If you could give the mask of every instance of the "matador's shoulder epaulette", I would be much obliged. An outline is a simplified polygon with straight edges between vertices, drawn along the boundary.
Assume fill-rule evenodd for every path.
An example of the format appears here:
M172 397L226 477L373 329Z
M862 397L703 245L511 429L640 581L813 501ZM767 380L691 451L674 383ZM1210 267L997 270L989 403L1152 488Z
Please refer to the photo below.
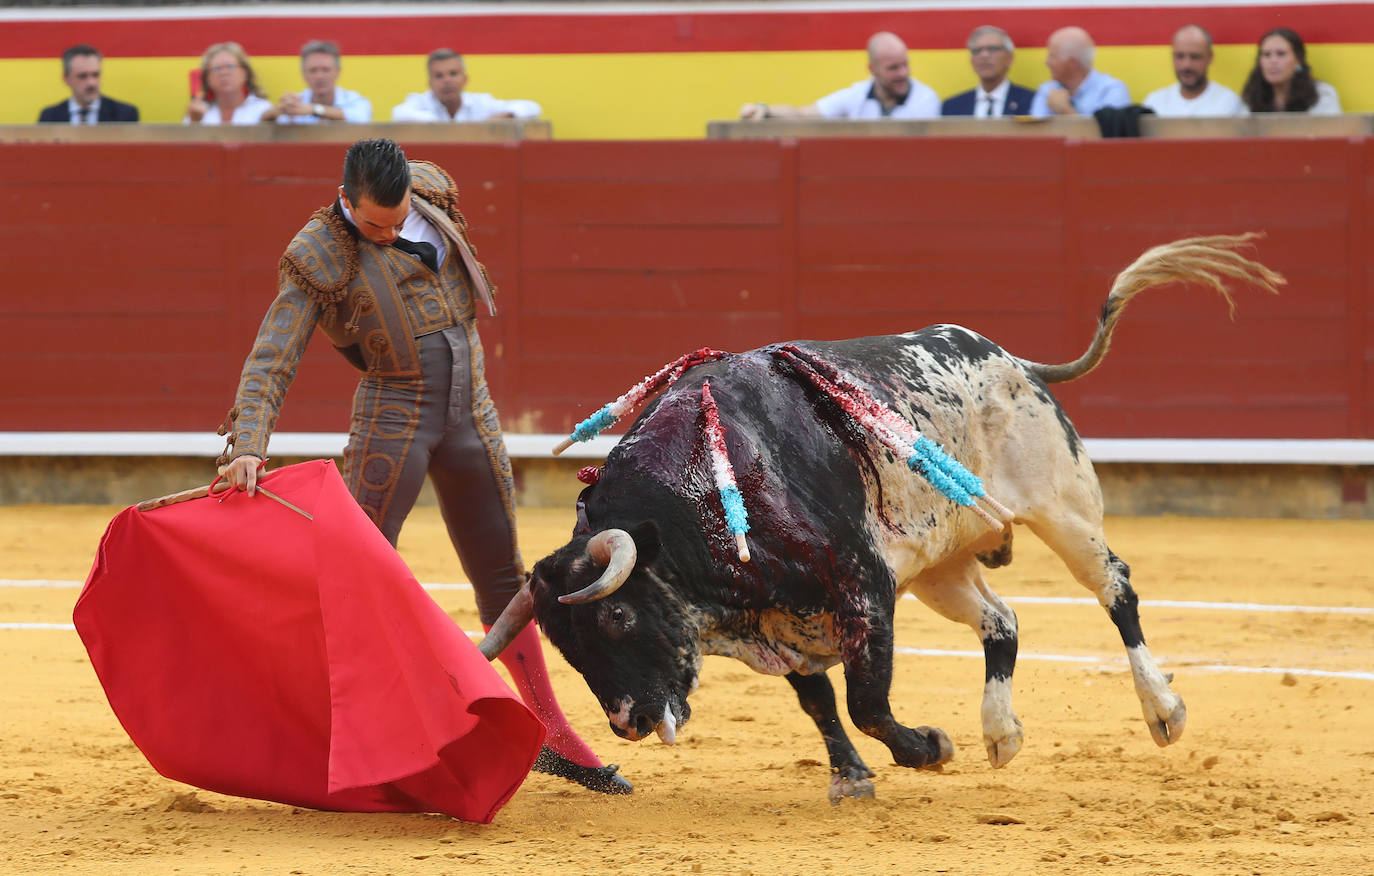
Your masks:
M319 208L290 242L279 263L279 273L282 278L291 280L309 294L323 310L322 319L326 324L332 320L338 305L345 297L349 285L359 271L359 259L356 239L343 218L333 206Z
M409 165L412 179L411 188L414 193L444 210L460 229L467 230L467 223L458 209L458 192L456 184L447 172L437 165L427 161L410 161Z

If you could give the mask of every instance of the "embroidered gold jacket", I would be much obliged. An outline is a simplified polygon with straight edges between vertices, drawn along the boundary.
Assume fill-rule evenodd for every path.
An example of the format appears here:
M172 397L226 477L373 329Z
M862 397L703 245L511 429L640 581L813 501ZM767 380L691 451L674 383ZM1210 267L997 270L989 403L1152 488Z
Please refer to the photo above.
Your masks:
M337 204L317 210L288 246L279 263L279 293L265 317L243 369L234 404L218 432L229 437L220 465L246 453L263 457L283 401L311 335L317 325L354 366L374 377L407 380L420 378L416 338L474 318L473 281L452 240L437 274L413 257L393 247L378 246L360 237L344 218ZM457 187L443 169L429 162L411 161L412 193L446 212L467 246L467 224L457 209ZM473 260L481 276L475 281L491 287L484 266Z

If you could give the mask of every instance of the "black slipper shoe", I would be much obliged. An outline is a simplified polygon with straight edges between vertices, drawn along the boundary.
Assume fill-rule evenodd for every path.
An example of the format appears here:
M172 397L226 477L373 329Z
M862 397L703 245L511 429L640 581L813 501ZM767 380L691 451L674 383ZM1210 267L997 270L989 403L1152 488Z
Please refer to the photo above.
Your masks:
M580 765L556 753L547 747L542 747L531 770L571 780L595 792L621 795L633 793L633 785L618 773L618 765L613 764L595 768Z

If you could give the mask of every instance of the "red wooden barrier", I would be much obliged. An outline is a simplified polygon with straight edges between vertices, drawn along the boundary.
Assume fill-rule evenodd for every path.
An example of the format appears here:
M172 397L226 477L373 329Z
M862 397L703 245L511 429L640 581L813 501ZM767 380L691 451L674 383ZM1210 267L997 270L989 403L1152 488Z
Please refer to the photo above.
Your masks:
M936 322L964 323L1031 360L1063 362L1085 347L1112 276L1148 246L1191 234L1266 230L1259 257L1291 279L1281 297L1238 289L1236 320L1228 320L1225 304L1204 290L1162 289L1133 303L1105 365L1082 382L1055 389L1084 434L1096 437L1371 437L1374 403L1369 210L1374 141L1354 140L1091 141L879 138L863 140L412 144L407 153L439 162L457 179L477 247L500 289L501 316L481 321L494 394L511 431L561 432L660 364L698 346L739 350L790 337L828 338L902 331ZM0 293L5 342L0 352L0 430L209 430L228 408L243 356L274 291L277 257L312 210L332 199L343 157L336 144L0 145L0 251L7 279ZM344 431L354 375L324 340L316 340L303 366L278 428L292 431Z

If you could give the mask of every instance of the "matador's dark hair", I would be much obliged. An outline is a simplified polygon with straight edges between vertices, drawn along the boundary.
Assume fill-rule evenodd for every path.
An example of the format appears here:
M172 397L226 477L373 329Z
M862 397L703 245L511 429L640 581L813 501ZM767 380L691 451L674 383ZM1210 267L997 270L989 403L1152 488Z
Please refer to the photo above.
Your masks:
M409 195L411 180L409 168L405 154L395 141L383 138L358 141L349 148L345 158L342 186L350 202L356 204L364 195L381 207L394 207Z

